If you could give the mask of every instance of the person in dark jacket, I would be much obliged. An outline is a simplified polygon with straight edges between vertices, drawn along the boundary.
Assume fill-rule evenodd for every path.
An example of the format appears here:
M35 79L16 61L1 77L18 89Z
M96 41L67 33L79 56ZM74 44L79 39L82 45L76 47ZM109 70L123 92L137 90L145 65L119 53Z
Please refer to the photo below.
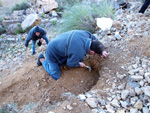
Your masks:
M87 54L91 54L93 55L96 53L101 55L105 57L108 55L106 51L104 51L104 47L102 43L98 41L98 39L93 35L90 32L81 30L75 30L67 32L66 32L58 36L52 40L51 41L48 45L45 52L46 60L43 54L41 54L38 56L37 65L39 66L43 65L44 68L52 78L56 80L60 78L60 66L64 66L65 65L71 68L80 67L84 67L85 65L82 61L84 60L84 56Z
M36 52L35 51L35 45L37 40L39 40L38 45L40 46L43 40L44 39L48 45L49 42L48 39L46 35L46 31L40 27L38 26L33 27L30 31L29 30L28 36L25 42L25 46L27 50L28 46L28 44L31 39L32 41L32 50L33 50L32 54L33 56Z
M139 13L144 13L145 11L148 7L150 3L150 0L145 0L145 1L140 10Z

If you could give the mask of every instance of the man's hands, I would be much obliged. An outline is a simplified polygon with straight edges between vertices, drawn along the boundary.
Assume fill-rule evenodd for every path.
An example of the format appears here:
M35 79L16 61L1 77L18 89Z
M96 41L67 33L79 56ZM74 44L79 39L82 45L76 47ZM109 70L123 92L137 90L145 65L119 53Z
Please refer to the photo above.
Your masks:
M83 62L79 62L80 67L85 67L86 66Z
M102 54L101 58L102 56L102 59L107 57L109 54L105 51L103 51Z
M41 37L40 42L43 42L44 39L42 38Z

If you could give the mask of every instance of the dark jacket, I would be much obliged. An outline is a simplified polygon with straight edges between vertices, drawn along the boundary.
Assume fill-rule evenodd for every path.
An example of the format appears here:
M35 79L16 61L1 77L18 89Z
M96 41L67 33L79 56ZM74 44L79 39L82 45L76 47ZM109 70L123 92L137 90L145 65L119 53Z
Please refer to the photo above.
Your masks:
M34 40L35 41L42 38L46 40L46 31L40 27L38 26L33 27L30 31L29 30L28 36L25 42L25 46L28 47L28 44L30 40ZM35 36L37 35L34 33L38 32L41 34L39 36Z
M76 30L72 31L66 32L60 35L55 38L50 42L49 43L46 50L46 56L47 60L49 60L57 63L61 65L67 65L69 67L79 67L79 62L83 61L86 54L88 54L90 48L91 42L91 40L97 40L97 38L89 32L87 31L79 30Z

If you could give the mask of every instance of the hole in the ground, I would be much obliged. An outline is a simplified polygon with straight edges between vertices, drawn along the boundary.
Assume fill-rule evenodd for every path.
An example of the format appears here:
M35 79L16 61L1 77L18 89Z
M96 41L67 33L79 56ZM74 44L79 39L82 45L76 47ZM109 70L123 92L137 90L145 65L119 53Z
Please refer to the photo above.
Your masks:
M96 84L99 79L99 74L97 70L93 67L90 73L87 68L62 69L61 72L61 78L56 81L49 76L46 72L43 67L35 67L33 63L32 62L28 62L25 66L25 67L19 70L10 78L9 76L5 79L6 83L1 83L2 88L0 90L0 100L0 104L4 103L17 102L20 107L26 103L34 102L35 103L41 101L45 102L52 103L55 101L57 102L62 100L61 96L63 93L70 92L73 94L77 95L88 91Z

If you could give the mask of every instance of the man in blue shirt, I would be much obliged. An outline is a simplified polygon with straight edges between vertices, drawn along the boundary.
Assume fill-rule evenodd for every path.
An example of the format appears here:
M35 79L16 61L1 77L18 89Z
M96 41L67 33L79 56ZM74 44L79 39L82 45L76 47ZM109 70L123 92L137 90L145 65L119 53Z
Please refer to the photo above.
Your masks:
M28 46L28 44L31 39L32 41L32 50L33 50L32 54L33 56L36 52L35 51L35 45L37 40L39 40L38 44L39 42L39 46L40 46L43 40L44 39L48 45L49 42L48 39L46 35L46 31L40 27L38 26L36 26L34 27L29 31L28 36L25 42L25 46L27 50Z
M56 80L59 79L60 75L60 66L66 65L67 66L72 68L79 67L84 67L85 65L82 61L84 60L84 56L87 54L91 54L93 55L97 53L98 54L102 55L103 57L107 57L107 55L108 55L106 51L104 51L104 47L102 43L98 41L96 37L89 32L88 31L78 30L74 30L72 31L66 32L58 36L51 41L48 45L45 53L46 59L45 58L43 54L40 54L38 58L37 63L38 66L43 65L44 68L52 78Z

